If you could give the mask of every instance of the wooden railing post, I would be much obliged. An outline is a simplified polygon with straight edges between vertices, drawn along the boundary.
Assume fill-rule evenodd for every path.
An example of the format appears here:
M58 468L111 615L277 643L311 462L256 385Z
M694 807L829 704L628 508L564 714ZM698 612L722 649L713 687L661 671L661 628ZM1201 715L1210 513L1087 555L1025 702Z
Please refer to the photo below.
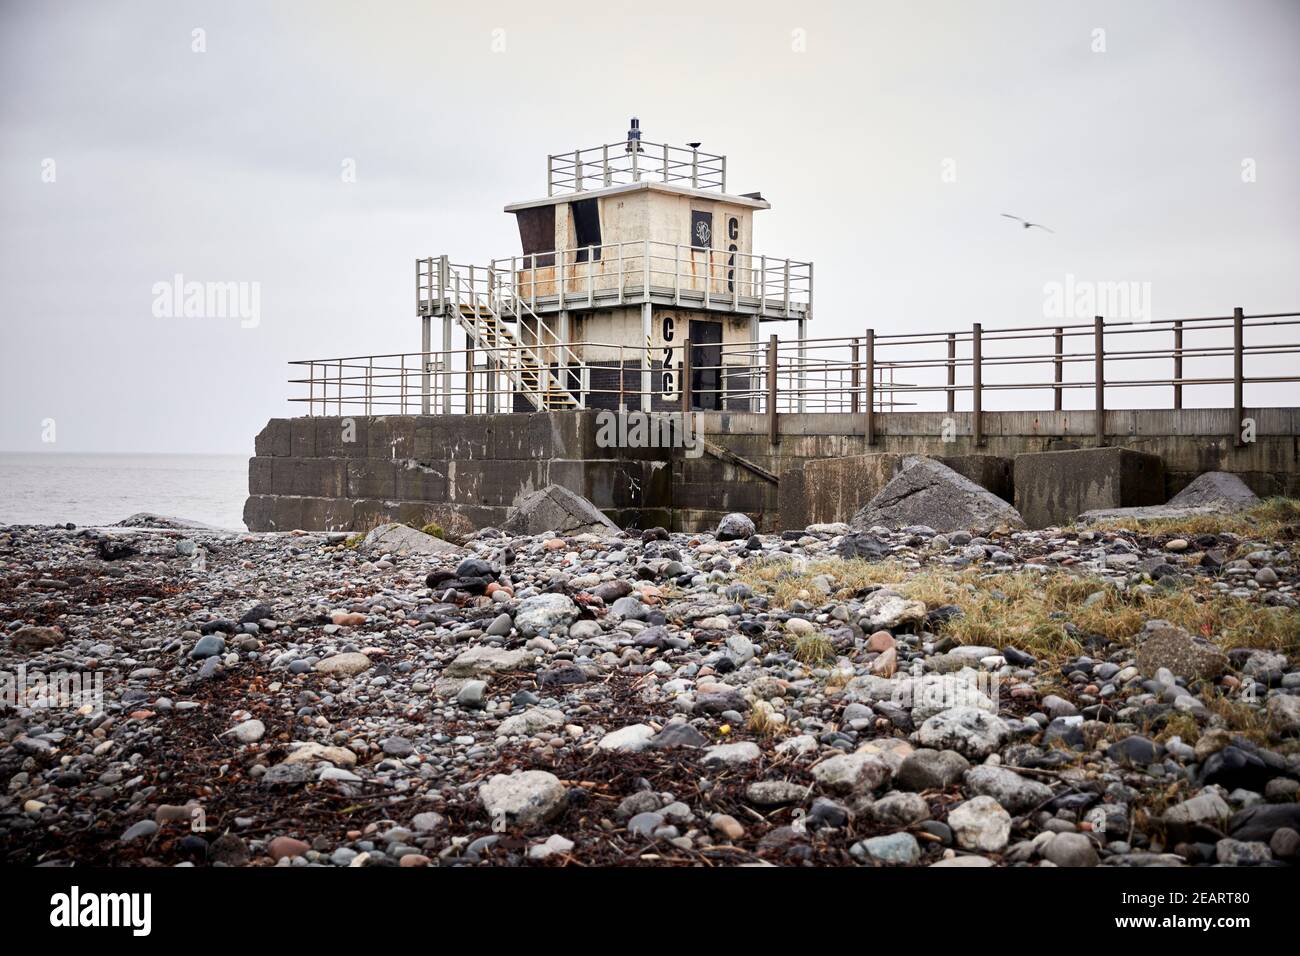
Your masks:
M1063 328L1058 327L1053 332L1054 349L1054 410L1060 412L1063 408L1063 355L1064 333Z
M1236 307L1233 314L1233 396L1234 418L1232 425L1234 447L1240 447L1244 444L1242 435L1244 412L1244 313L1242 308Z
M692 408L692 396L691 392L693 371L692 366L692 352L691 343L689 337L682 341L683 356L681 368L681 380L680 384L681 398L681 411L684 416L690 415ZM687 427L683 423L683 428Z
M1094 316L1094 345L1095 367L1094 375L1095 401L1095 430L1096 440L1099 447L1105 445L1105 386L1104 363L1104 321L1102 316Z
M974 445L978 447L984 446L984 439L982 427L982 327L981 323L974 323L972 329L972 433Z
M865 437L867 446L874 446L875 442L874 417L875 399L875 352L874 329L868 328L865 333L865 378L866 382Z
M779 440L777 402L778 343L778 338L776 334L771 334L769 340L767 351L767 408L769 432L769 440L772 445L777 444Z

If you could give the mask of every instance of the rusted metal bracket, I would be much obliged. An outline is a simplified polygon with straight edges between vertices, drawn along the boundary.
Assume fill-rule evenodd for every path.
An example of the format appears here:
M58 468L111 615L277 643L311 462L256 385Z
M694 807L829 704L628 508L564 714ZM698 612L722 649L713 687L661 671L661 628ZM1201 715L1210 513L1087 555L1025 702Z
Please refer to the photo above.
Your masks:
M779 484L779 477L756 464L738 455L723 447L705 440L703 444L704 450L709 454L722 461L745 469L765 480L775 485Z

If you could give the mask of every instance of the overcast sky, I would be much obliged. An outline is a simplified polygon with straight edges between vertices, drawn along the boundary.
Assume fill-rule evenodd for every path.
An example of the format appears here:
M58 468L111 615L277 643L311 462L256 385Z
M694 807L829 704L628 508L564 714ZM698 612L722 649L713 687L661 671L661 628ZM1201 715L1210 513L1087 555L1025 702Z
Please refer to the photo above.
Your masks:
M202 2L0 2L0 449L69 451L246 452L266 419L289 413L288 359L418 350L413 259L442 253L477 263L518 251L518 233L503 204L545 195L545 154L618 140L634 113L651 142L703 141L705 150L727 154L733 191L761 190L774 207L756 218L754 251L816 262L815 335L1043 324L1046 282L1149 282L1155 318L1300 308L1300 3L1290 0L1095 2L896 2L693 4ZM154 286L179 274L188 280L260 283L260 321L156 317ZM1002 211L1049 224L1056 233L1019 229ZM56 421L57 443L41 443L45 420ZM340 175L351 159L356 182Z

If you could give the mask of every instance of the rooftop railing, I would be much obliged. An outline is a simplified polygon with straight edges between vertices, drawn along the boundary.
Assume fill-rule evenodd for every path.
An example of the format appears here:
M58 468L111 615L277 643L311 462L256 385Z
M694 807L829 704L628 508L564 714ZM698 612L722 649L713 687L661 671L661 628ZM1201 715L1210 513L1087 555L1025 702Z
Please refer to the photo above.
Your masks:
M547 196L553 196L649 181L675 184L701 190L726 191L726 156L705 153L693 148L630 140L548 156Z
M659 304L727 311L780 320L811 317L813 301L813 263L799 260L650 240L635 240L492 259L487 266L445 266L439 256L416 260L417 313L421 315L438 314L442 304L448 302L448 269L454 269L471 282L474 292L495 308L506 310L517 301L535 312L602 307L641 303L649 299Z

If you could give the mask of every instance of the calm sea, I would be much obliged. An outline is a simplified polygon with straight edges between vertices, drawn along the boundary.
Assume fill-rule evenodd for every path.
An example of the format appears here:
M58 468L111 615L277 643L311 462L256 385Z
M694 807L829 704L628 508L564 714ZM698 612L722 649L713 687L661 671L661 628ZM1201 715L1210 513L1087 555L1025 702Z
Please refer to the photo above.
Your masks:
M244 530L242 511L247 492L248 456L231 455L139 455L0 452L0 524L13 523L49 524L72 522L80 526L111 524L142 511L197 521L227 529Z

